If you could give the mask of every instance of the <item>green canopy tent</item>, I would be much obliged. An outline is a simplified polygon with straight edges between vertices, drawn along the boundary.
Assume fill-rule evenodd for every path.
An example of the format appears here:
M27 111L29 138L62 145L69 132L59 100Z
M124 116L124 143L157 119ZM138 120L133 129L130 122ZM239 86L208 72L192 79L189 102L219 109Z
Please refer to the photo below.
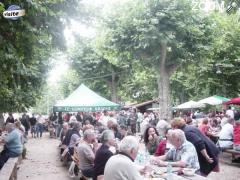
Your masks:
M219 105L229 100L228 98L223 97L215 95L198 101L200 103L212 105Z
M90 112L106 110L116 110L120 108L120 105L110 101L102 97L87 87L83 84L81 84L76 90L65 99L64 100L59 102L53 107L53 111L56 112L82 112L80 111Z

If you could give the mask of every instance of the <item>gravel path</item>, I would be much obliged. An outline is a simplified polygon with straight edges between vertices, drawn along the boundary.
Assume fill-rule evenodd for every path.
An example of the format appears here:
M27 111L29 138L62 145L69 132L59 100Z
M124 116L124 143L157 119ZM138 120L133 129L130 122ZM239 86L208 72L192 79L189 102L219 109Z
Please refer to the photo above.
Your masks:
M47 133L42 135L44 136L40 139L35 139L29 138L29 140L27 144L26 143L27 151L27 159L23 160L20 166L18 173L18 179L21 180L68 180L72 179L68 176L67 168L62 165L59 159L58 153L58 149L57 147L59 143L59 141L55 139L50 139L48 134Z

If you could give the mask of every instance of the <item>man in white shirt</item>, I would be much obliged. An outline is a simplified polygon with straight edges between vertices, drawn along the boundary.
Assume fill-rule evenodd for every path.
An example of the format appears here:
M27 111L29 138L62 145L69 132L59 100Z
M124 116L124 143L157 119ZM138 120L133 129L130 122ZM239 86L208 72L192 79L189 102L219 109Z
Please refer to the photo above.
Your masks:
M226 112L226 113L229 117L234 119L234 112L232 108L231 107L230 105L229 108Z
M104 109L103 114L100 118L99 121L103 126L107 127L107 123L109 119L109 115L107 111L105 110Z
M228 121L222 128L219 135L219 145L221 149L223 149L232 148L233 146L233 128L234 120L233 118L229 118Z
M104 172L104 180L143 180L143 177L141 176L139 171L134 161L136 157L138 152L139 144L138 140L133 136L127 136L121 141L119 149L120 150L119 154L113 156L107 161Z

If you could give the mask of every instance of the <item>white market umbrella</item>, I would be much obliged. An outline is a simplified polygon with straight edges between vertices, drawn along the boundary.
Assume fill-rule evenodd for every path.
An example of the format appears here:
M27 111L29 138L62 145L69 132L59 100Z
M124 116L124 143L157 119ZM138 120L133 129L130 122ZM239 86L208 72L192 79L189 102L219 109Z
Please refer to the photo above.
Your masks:
M186 102L175 107L175 109L189 109L202 108L206 106L202 103L201 103L194 101L189 101L187 102Z

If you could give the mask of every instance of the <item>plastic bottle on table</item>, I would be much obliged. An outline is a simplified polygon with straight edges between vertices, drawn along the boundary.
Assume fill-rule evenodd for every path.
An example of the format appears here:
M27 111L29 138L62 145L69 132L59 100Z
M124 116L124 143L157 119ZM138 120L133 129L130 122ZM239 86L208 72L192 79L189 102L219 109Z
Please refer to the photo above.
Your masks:
M167 180L173 180L172 170L172 166L171 166L170 162L168 162L167 167Z

